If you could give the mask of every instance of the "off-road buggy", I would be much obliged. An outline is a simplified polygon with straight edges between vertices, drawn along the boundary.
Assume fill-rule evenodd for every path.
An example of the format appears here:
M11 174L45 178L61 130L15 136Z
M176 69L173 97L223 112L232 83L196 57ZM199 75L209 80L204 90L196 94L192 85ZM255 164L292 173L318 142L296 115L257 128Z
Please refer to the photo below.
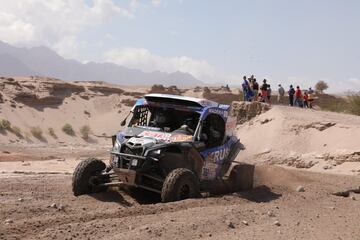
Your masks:
M236 125L236 119L230 116L230 106L203 99L163 94L149 94L137 101L127 117L120 125L127 127L112 138L113 146L111 150L110 162L108 166L102 161L97 159L90 159L80 162L73 174L72 188L75 196L106 190L107 186L124 186L140 188L160 194L163 202L175 201L200 196L201 191L212 192L216 188L222 191L235 191L252 187L253 175L254 168L250 165L237 164L234 160L242 147L239 140L234 134L234 129Z

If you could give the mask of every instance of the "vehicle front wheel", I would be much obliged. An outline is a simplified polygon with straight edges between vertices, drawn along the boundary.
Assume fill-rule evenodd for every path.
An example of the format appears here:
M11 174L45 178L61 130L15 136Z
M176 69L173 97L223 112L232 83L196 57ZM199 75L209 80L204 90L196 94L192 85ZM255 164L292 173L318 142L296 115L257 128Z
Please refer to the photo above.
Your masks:
M104 178L100 173L106 168L106 164L102 161L94 158L90 158L82 161L77 166L73 174L72 183L72 189L75 196L97 192L104 191L106 190L106 187L102 187L98 186L100 184L104 182Z
M187 169L183 168L179 168L170 172L166 178L163 184L161 195L162 202L170 202L182 200L189 198L195 198L200 196L199 183L194 173Z

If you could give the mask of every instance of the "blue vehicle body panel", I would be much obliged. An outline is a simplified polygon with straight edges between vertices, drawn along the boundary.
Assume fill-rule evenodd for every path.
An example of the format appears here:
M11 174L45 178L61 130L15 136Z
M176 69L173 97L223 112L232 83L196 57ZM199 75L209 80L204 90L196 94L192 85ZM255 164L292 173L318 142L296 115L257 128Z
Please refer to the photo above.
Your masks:
M222 166L224 163L228 158L231 150L234 144L235 144L239 141L238 140L235 136L231 136L225 144L213 148L207 149L201 152L200 153L203 158L204 158L205 162L202 175L202 179L207 180L212 180L218 177L220 177L221 173L220 171Z

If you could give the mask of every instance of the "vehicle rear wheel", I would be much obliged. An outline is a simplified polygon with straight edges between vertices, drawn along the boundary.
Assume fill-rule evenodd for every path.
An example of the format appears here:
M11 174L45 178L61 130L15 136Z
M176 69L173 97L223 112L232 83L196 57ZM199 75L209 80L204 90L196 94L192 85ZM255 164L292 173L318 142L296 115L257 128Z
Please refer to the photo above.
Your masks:
M200 196L199 183L194 173L187 169L183 168L179 168L170 172L165 179L162 189L161 196L162 202L170 202L182 200L189 198L194 198Z
M106 190L106 187L102 187L98 186L100 184L104 182L104 177L100 175L102 171L106 168L106 164L102 161L94 158L90 158L82 161L77 166L73 174L72 183L72 189L75 196L97 192L104 191Z

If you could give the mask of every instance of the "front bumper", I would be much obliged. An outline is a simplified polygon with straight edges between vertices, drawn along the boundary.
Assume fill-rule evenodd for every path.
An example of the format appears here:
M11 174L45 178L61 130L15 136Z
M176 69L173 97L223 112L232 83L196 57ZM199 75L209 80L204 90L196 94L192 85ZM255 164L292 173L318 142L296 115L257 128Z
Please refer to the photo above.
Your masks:
M147 170L146 163L149 163L151 161L158 161L158 159L150 156L145 156L147 157L137 155L122 153L111 151L111 164L113 171L117 176L118 180L120 181L122 185L125 185L137 187L159 193L161 192L159 188L156 188L150 185L146 184L144 180L149 180L154 181L162 185L164 179L153 176ZM136 166L133 165L132 162L134 159L138 160Z

